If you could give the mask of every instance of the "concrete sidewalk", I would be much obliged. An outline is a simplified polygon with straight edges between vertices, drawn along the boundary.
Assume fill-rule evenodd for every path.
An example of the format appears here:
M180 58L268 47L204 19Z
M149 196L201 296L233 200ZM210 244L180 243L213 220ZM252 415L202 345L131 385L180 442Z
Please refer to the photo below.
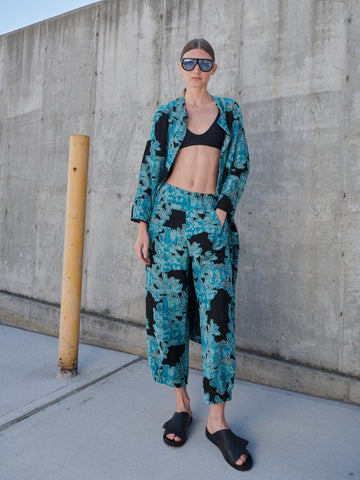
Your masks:
M201 372L191 371L189 388L194 416L187 443L178 450L163 445L161 425L173 414L173 391L152 381L146 360L136 356L81 344L79 355L79 375L72 379L55 379L58 339L0 325L0 479L19 480L38 479L134 480L141 479L234 479L244 475L249 479L264 480L360 480L360 407L316 398L244 382L236 381L233 399L227 406L227 420L235 432L250 440L249 448L255 460L254 468L248 473L237 472L225 463L219 451L204 436L208 408L203 402L201 384Z

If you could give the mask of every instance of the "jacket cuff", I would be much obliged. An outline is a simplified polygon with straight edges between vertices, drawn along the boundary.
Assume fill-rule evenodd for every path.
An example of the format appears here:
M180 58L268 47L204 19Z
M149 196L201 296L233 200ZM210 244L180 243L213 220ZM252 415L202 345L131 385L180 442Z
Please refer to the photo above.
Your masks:
M149 221L144 215L138 214L137 215L135 211L134 213L134 206L132 206L131 215L130 220L134 222L138 223L141 221L145 223L149 224Z
M137 223L143 222L147 224L148 224L148 222L142 219L134 218L136 217L131 217L130 220Z
M227 212L228 213L230 213L232 210L232 203L230 199L227 195L222 195L219 199L216 205L216 208L218 208Z

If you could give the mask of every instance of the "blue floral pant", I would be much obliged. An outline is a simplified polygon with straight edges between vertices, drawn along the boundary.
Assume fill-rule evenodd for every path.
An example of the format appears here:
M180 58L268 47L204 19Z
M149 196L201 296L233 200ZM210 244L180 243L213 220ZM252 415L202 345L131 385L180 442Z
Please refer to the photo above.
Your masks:
M149 227L150 246L149 253L151 264L146 267L146 317L148 357L153 377L158 382L174 387L181 387L187 385L189 362L189 283L193 282L196 295L196 304L199 311L203 367L203 384L204 398L207 403L214 404L230 400L235 376L235 340L234 327L232 267L229 246L229 227L227 219L222 227L215 210L216 200L215 195L187 191L165 183L160 189L156 198Z

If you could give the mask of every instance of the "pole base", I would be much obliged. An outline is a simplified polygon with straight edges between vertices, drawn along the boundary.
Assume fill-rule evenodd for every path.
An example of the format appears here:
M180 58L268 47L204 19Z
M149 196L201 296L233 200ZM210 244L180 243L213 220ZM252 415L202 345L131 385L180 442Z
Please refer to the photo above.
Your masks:
M56 376L56 378L68 378L75 377L78 373L77 369L71 370L62 370L59 368L58 368Z

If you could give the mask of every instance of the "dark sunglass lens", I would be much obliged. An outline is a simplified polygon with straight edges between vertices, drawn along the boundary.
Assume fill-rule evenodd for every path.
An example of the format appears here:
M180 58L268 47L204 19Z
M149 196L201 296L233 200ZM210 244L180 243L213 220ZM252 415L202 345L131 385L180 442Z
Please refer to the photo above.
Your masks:
M189 71L190 71L194 69L196 64L196 59L184 58L186 59L182 59L182 66L184 70Z
M213 61L212 60L204 59L199 59L198 61L200 69L205 72L208 72L212 69L213 65Z

